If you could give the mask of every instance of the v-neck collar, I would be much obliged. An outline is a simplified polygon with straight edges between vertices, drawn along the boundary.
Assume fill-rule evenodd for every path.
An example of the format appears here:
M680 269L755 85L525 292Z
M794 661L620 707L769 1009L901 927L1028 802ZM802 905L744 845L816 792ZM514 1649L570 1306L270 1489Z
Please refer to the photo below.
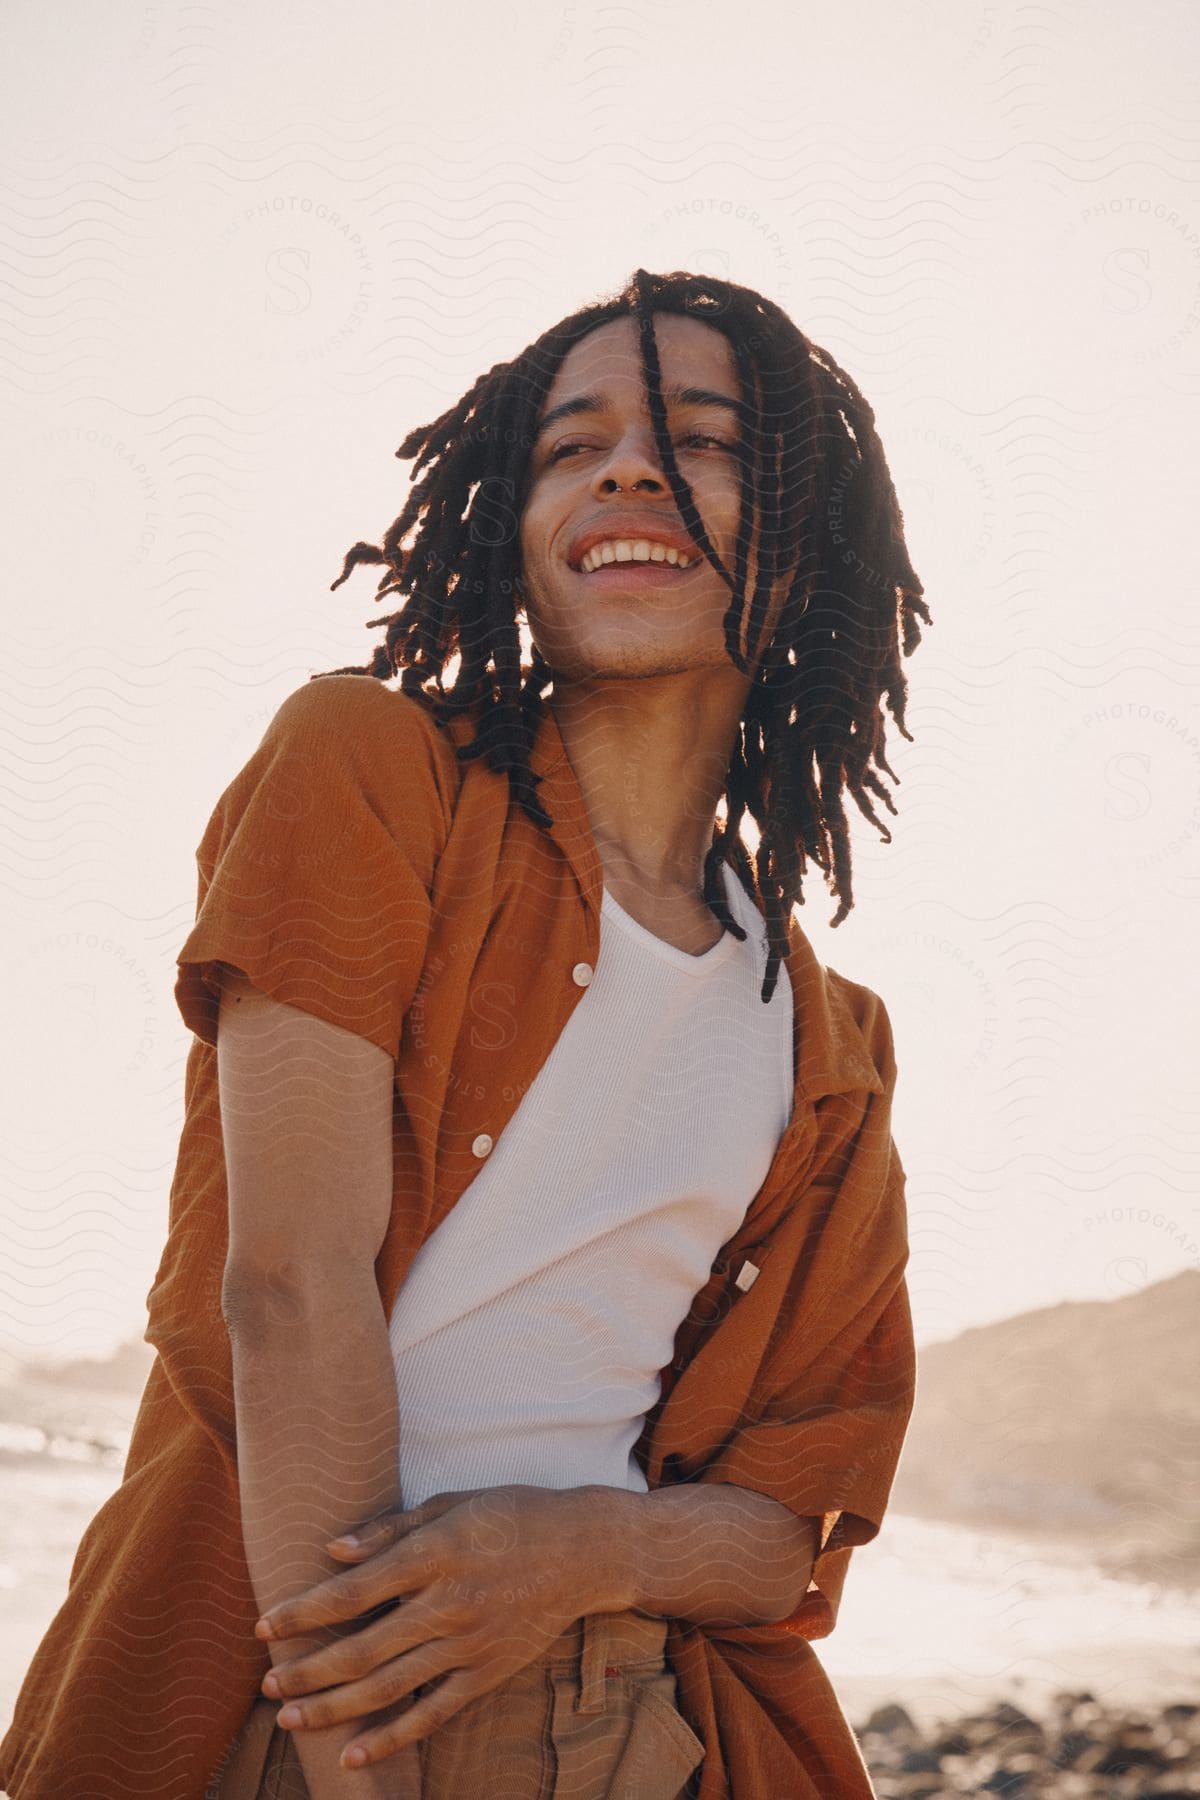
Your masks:
M823 1095L860 1089L881 1094L886 1091L865 1039L841 992L835 987L793 914L789 921L789 951L784 963L793 987L793 1055L797 1089L793 1120L797 1123L802 1103L810 1104ZM544 701L529 759L531 773L541 777L536 794L553 821L552 833L573 867L583 900L598 919L603 895L603 866L592 834L583 794L549 701ZM754 902L765 921L765 907L756 893Z

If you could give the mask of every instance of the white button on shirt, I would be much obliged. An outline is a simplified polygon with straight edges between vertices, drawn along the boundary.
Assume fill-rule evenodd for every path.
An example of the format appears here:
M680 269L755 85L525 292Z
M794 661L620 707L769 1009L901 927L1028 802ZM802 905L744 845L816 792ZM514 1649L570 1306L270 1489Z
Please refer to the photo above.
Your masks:
M486 1156L493 1148L493 1139L488 1133L481 1133L473 1140L472 1149L474 1155L481 1158Z
M592 981L594 972L592 965L586 962L580 962L573 967L572 978L577 985L585 987Z

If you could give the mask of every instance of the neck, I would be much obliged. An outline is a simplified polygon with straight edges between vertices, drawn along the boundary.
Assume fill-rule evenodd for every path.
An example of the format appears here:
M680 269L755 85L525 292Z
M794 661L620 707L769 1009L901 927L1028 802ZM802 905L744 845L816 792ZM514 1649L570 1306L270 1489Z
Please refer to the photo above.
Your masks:
M649 898L701 897L703 872L744 701L746 683L731 669L733 681L717 679L685 683L672 676L566 682L548 698L563 744L578 781L607 880L636 888Z

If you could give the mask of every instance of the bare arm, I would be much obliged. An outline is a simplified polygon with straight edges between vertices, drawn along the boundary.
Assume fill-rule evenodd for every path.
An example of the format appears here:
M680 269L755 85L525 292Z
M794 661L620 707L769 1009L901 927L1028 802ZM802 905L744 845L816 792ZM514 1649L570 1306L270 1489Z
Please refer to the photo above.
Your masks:
M259 992L237 971L223 977L218 1033L218 1079L229 1194L230 1240L221 1302L232 1346L242 1527L250 1576L261 1612L300 1593L342 1567L323 1547L326 1541L379 1511L399 1506L397 1397L388 1334L373 1267L389 1218L392 1196L392 1059L378 1045ZM294 1734L311 1800L373 1800L386 1791L395 1800L420 1794L416 1748L388 1762L386 1790L379 1767L348 1771L337 1760L346 1744L368 1726L407 1709L403 1704L363 1719ZM344 1625L270 1645L273 1662L288 1660L347 1633Z
M595 1536L612 1554L611 1592L618 1603L655 1616L673 1617L711 1628L775 1623L791 1617L799 1608L810 1581L820 1545L822 1518L794 1515L785 1506L760 1492L725 1483L685 1483L647 1492L598 1487Z

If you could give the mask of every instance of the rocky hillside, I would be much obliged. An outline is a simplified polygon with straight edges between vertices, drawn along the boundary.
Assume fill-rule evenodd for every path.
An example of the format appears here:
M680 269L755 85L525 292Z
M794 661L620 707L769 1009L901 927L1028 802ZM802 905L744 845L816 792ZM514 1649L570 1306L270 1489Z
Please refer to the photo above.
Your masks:
M921 1516L1070 1540L1111 1570L1176 1585L1200 1580L1200 1275L1186 1271L1117 1300L1064 1303L971 1330L920 1352L917 1401L890 1505Z

